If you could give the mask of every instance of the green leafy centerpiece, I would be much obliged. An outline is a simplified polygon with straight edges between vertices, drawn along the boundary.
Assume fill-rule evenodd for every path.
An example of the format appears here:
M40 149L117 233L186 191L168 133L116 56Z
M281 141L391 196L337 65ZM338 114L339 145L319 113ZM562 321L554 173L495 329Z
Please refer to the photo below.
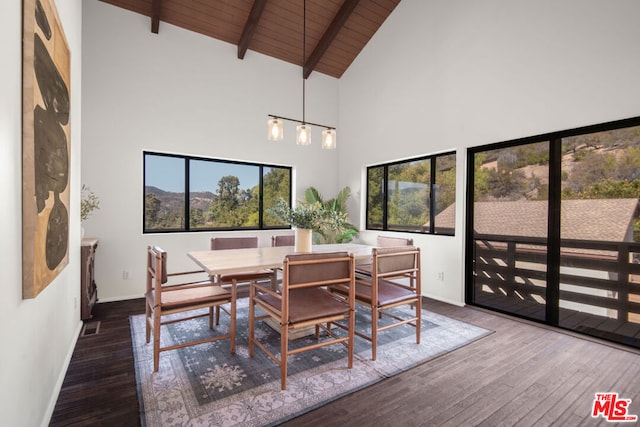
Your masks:
M310 203L303 201L299 201L295 208L290 207L287 201L282 198L278 198L272 208L268 209L268 213L281 221L294 227L296 231L296 252L311 252L312 236L314 232L323 235L330 233L336 233L348 224L348 218L346 212L337 212L326 208L319 202Z

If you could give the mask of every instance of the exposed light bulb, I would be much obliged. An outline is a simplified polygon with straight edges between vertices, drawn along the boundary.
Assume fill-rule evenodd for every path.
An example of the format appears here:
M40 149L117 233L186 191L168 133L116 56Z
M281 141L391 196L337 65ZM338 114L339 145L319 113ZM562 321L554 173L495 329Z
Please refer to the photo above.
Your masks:
M296 143L299 145L307 145L311 144L311 130L309 126L307 125L302 124L302 125L297 126L297 134Z
M268 141L279 141L283 140L283 122L281 119L273 118L268 121Z
M336 133L335 129L327 129L322 132L322 148L325 149L335 149L336 147Z

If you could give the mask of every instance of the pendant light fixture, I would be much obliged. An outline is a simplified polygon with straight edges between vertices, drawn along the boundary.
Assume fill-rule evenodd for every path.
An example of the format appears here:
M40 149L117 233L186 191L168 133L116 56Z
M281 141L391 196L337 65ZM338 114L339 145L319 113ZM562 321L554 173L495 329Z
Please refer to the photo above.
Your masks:
M306 61L306 0L303 1L303 47L302 70L303 74L302 83L302 120L293 119L269 114L268 127L268 141L280 141L284 138L283 120L295 122L300 124L296 127L296 144L301 145L311 145L311 126L322 127L326 129L322 132L322 149L336 149L336 130L334 127L308 122L306 120L305 110L306 98L306 80L304 76L304 65Z
M278 118L273 118L268 121L268 141L281 141L283 138L283 123L282 119Z

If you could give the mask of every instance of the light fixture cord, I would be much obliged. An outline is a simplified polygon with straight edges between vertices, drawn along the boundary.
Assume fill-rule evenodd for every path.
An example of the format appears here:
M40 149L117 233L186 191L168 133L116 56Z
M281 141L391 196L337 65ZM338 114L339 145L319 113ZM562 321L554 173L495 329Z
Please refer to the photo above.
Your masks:
M303 116L302 124L306 126L305 115L305 99L306 95L305 90L305 84L304 69L306 58L306 0L304 0L303 5L303 51L302 68L303 90L303 103L302 108Z

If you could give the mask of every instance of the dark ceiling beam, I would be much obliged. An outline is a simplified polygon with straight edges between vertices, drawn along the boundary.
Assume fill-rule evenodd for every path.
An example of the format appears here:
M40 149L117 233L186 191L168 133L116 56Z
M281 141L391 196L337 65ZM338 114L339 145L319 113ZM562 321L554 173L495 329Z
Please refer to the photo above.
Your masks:
M338 33L354 10L360 0L345 0L345 1L327 29L303 67L303 78L308 78L318 63L333 41Z
M255 0L254 2L248 18L245 24L238 46L238 52L237 54L239 59L243 59L245 55L262 14L267 1L268 0Z
M151 26L151 29L152 33L158 34L159 30L160 16L161 4L161 0L152 0Z

